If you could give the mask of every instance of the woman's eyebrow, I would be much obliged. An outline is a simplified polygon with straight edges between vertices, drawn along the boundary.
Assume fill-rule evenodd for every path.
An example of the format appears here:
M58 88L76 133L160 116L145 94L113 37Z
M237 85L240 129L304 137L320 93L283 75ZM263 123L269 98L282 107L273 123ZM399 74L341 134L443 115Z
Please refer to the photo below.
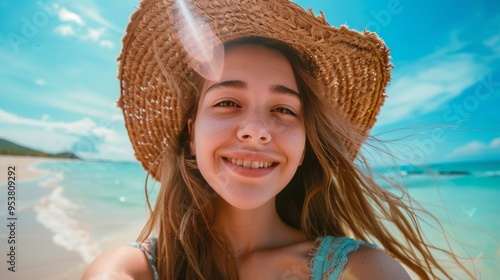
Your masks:
M228 81L223 81L215 83L206 89L205 94L213 90L220 88L228 88L243 89L247 88L247 84L245 81L237 80L226 80ZM279 85L271 85L269 88L272 93L285 94L290 94L295 96L300 97L300 94L296 91L290 88L283 85L277 84Z
M296 96L300 98L300 94L296 91L290 88L283 85L271 85L270 88L271 92L275 93L286 94L290 94Z
M219 88L225 87L230 88L243 89L247 88L247 83L243 81L239 80L226 80L228 81L223 81L216 83L215 83L206 89L205 94L212 90Z

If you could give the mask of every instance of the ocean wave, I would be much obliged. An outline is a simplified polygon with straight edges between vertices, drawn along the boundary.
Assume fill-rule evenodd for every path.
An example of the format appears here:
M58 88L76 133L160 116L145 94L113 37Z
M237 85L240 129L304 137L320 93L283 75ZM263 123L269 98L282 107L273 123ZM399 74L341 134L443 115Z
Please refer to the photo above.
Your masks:
M50 177L39 184L40 187L47 189L51 189L55 187L60 182L64 179L64 174L62 173L50 173Z
M404 170L399 173L399 174L404 177L409 176L429 176L427 177L443 176L447 177L451 176L455 177L460 176L469 176L473 174L472 172L464 170L428 170L424 171L420 170Z
M500 177L500 171L488 171L481 174L482 175L485 177Z
M97 243L92 238L85 225L71 216L71 214L78 210L80 207L64 196L64 188L60 186L54 186L54 182L59 178L55 178L45 186L51 186L52 190L50 194L40 199L39 203L35 206L36 218L38 222L53 233L53 242L58 245L70 251L74 251L80 255L86 263L91 263L101 251Z

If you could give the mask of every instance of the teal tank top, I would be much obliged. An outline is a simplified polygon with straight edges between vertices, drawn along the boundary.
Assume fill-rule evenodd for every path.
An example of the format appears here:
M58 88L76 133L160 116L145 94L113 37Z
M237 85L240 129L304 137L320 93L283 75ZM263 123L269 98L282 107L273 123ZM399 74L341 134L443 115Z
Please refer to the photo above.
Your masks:
M377 246L373 244L358 240L356 240L346 237L339 237L326 236L318 238L319 245L317 248L312 260L312 280L332 280L341 279L343 269L347 262L349 253L356 251L361 245L376 248ZM146 256L153 272L153 279L156 280L160 280L159 279L156 267L156 262L153 256L155 256L155 248L156 238L148 238L148 248L144 247L143 244L137 242L129 243L129 245L140 249Z

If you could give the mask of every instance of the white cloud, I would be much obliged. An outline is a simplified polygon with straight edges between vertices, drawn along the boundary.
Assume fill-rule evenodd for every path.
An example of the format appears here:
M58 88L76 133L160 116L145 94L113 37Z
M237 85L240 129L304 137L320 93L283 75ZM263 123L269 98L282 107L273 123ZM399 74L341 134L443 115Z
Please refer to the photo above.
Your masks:
M479 141L472 141L462 146L457 148L447 155L446 157L450 159L464 158L477 157L482 157L486 156L491 157L496 157L500 156L500 137L498 137L488 142L490 143L486 143Z
M490 147L495 148L500 148L500 137L498 138L493 139L490 143Z
M101 40L99 43L99 44L101 47L105 47L111 49L115 48L114 47L114 46L113 42L112 42L108 40Z
M92 152L88 152L82 151L77 154L82 157L88 159L100 159L105 158L111 160L135 161L133 148L128 137L126 133L122 134L115 134L111 137L105 138L106 140L101 144L96 147L96 151Z
M6 139L27 147L49 153L58 153L70 150L71 144L79 138L73 135L69 135L65 133L56 131L49 131L42 128L31 127L27 130L25 126L13 125L2 125L2 129L0 129L0 138Z
M88 18L92 19L93 21L102 25L121 34L123 30L110 22L101 15L99 13L97 9L95 8L89 8L79 4L76 4L76 6L80 12L86 16Z
M45 94L37 94L31 96L31 101L41 105L66 111L74 114L78 114L98 119L108 120L112 120L113 116L120 113L120 109L116 105L116 100L114 96L108 96L100 91L81 89L74 89L70 90L66 89L62 89L61 91L52 91Z
M94 41L99 41L102 36L105 32L105 28L97 28L99 29L93 28L88 28L87 33L87 34L83 36L83 39L88 39Z
M500 45L500 35L494 35L489 38L483 41L483 43L487 46L492 48L496 47Z
M102 47L110 49L114 49L114 43L108 39L101 38L105 35L107 28L110 28L117 31L122 31L102 17L95 9L91 9L78 5L76 5L79 11L95 22L86 23L78 13L69 10L63 7L56 7L59 9L58 16L62 23L54 29L54 32L64 37L71 36L75 36L82 40L90 41L98 43ZM97 23L101 27L89 27L93 24Z
M72 135L78 135L80 136L101 131L104 133L110 133L105 129L101 128L93 121L89 118L83 118L77 121L69 122L58 122L48 121L47 118L42 117L42 120L21 117L15 114L10 113L0 108L0 123L23 126L36 127L51 131L56 130L65 132Z
M500 56L500 35L494 35L483 41L483 44L491 50L493 54L493 58L499 58Z
M72 26L70 25L63 24L56 27L54 31L58 34L62 36L71 36L76 34L76 33Z
M41 119L35 119L23 117L0 109L0 122L5 129L0 130L0 136L33 148L49 152L72 151L85 158L120 160L133 160L133 151L127 135L125 131L119 133L113 128L115 124L113 122L98 124L89 118L83 118L79 120L70 122L52 121L49 115L44 114ZM90 152L83 149L79 149L79 145L74 143L88 143L94 146L95 150ZM10 133L3 136L5 130ZM16 135L16 139L12 139L12 135ZM124 130L123 126L118 127ZM37 135L36 139L32 135Z
M438 55L434 54L417 61L399 72L401 76L393 81L387 90L388 97L379 118L379 124L383 125L400 121L433 111L437 109L448 101L458 96L466 89L480 81L482 76L486 75L489 69L485 62L483 62L479 56L468 53L457 53L455 54L442 54Z
M45 80L41 79L36 79L35 82L36 85L42 86L46 84Z
M124 122L123 114L116 114L112 116L112 120L115 121L119 121Z
M81 26L83 26L85 23L82 19L77 13L70 11L63 7L59 10L58 16L61 21L66 22L72 22L77 24Z

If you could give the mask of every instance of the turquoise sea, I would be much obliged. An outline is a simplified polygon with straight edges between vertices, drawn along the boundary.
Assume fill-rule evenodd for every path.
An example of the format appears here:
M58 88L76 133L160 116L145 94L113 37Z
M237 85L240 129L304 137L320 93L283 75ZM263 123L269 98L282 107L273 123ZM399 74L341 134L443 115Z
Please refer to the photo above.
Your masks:
M54 233L54 241L59 245L78 253L88 262L101 251L99 244L105 238L131 230L144 223L147 215L144 189L146 174L137 163L119 163L73 161L69 162L41 162L34 167L43 170L48 174L42 179L38 180L40 188L46 190L46 194L38 201L36 206L37 220ZM495 279L500 273L500 162L470 162L432 165L425 168L403 167L398 170L385 168L378 170L383 174L405 183L411 196L440 220L447 239L442 238L442 231L427 219L424 226L429 240L441 246L450 242L452 247L461 255L473 259L476 269L481 275L480 279ZM154 193L160 185L149 179L149 187L154 200Z

